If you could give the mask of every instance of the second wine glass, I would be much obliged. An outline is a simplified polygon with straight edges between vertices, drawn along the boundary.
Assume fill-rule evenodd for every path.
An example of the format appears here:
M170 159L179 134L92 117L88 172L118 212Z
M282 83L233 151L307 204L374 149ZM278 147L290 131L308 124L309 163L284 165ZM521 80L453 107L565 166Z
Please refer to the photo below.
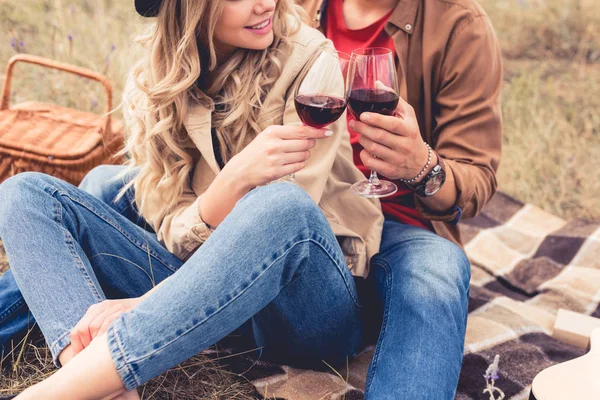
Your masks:
M365 48L356 50L352 53L348 69L347 84L347 92L348 110L355 119L360 120L361 113L368 112L389 115L393 115L399 101L397 76L392 52L386 48ZM390 196L397 192L398 188L393 182L379 179L375 171L371 171L369 179L354 184L350 189L356 194L364 197L377 198Z
M342 72L345 63L343 54L329 49L320 49L310 60L305 71L299 77L300 83L296 88L294 96L296 110L301 121L306 125L316 128L324 128L339 119L345 111L347 102L345 92L344 76Z

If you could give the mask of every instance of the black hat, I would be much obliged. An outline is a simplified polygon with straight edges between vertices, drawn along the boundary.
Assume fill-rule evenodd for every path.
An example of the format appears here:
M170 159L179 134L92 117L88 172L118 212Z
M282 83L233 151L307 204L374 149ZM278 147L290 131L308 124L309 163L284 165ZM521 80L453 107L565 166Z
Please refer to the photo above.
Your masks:
M135 0L135 6L136 10L141 16L146 17L157 17L162 0Z

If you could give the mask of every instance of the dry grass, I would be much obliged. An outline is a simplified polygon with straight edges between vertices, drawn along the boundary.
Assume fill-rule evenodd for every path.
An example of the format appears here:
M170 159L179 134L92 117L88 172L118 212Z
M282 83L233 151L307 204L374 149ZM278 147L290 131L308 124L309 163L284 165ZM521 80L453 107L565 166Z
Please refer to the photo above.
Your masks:
M233 373L219 363L219 358L210 358L205 355L198 355L157 378L138 388L138 392L143 400L196 400L200 399L223 400L251 400L262 399L248 381L242 376ZM55 370L49 350L38 339L34 344L29 340L24 340L13 344L14 350L1 356L5 364L13 367L5 368L0 375L0 396L19 392L51 375ZM0 240L0 275L8 269L8 261ZM30 335L38 337L39 333L32 330ZM223 356L223 358L234 358L239 356Z
M567 219L575 218L600 219L600 169L595 167L594 158L600 151L600 41L600 10L596 0L480 0L492 19L503 50L505 62L505 86L503 95L504 141L503 155L499 175L500 189L523 201L535 204L552 213Z
M564 218L600 219L600 169L595 166L594 157L600 154L600 10L596 0L479 0L492 18L503 49L506 67L503 112L505 124L504 151L499 178L501 190ZM0 0L0 66L18 51L45 56L76 64L107 74L114 84L115 99L119 100L127 70L139 54L131 39L145 28L145 22L135 14L129 0ZM253 399L251 387L201 356L146 385L144 398L169 399L206 398ZM86 110L101 112L104 100L101 90L90 82L30 67L17 67L12 102L40 99ZM46 349L28 346L16 370L0 378L0 391L24 387L53 371ZM0 272L7 264L0 251Z
M594 0L480 0L494 22L504 53L506 70L503 110L505 124L504 153L499 179L501 189L524 201L533 203L563 218L600 219L600 170L592 164L592 152L600 148L600 99L596 94L600 88L600 9ZM108 75L114 84L115 99L119 100L127 70L139 54L139 50L132 42L132 38L143 31L146 23L133 12L131 1L109 0L44 0L6 0L0 3L0 63L4 62L17 51L43 55L90 68ZM14 102L18 102L33 98L57 102L72 107L101 112L104 101L102 91L92 83L74 77L59 75L33 67L18 67L13 93Z
M594 161L600 152L600 97L594 94L600 93L600 64L574 63L568 60L545 60L537 61L527 60L508 60L503 105L505 129L503 157L499 174L500 189L523 201L535 204L554 214L568 219L575 218L600 219L600 169L596 168Z
M199 354L179 366L138 388L138 392L143 400L196 400L200 399L223 400L252 400L261 399L250 383L239 376L228 371L213 360ZM0 396L19 392L53 374L55 370L49 350L45 346L26 343L19 346L18 362L10 371L4 371L0 379Z

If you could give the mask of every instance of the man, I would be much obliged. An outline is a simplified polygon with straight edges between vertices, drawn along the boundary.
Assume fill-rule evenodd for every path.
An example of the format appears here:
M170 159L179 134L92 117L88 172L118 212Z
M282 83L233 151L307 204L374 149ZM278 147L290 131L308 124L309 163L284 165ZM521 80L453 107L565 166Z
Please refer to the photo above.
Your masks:
M463 252L451 243L462 244L457 224L461 218L473 218L493 196L497 185L495 176L501 152L501 121L499 96L502 80L501 54L491 23L482 8L473 0L304 0L303 4L313 24L331 40L339 51L350 53L356 48L385 47L395 54L401 98L394 117L362 113L360 122L348 119L356 165L367 175L371 169L397 184L399 190L395 195L381 199L385 222L380 253L372 258L369 279L383 308L383 319L375 353L367 376L366 399L453 399L462 363L469 288L470 267ZM363 292L361 299L368 303L370 295Z

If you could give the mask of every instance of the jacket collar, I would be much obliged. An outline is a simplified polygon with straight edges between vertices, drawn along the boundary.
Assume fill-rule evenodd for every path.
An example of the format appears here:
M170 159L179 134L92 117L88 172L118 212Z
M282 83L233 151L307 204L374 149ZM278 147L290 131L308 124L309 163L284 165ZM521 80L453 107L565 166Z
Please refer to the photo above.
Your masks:
M209 166L215 174L219 173L220 169L215 157L211 131L211 123L212 113L211 109L199 104L190 104L188 108L188 112L184 120L183 124L189 136Z
M420 0L400 0L391 15L388 22L388 26L393 25L393 30L400 29L410 35L412 35L415 29L415 25L417 20L417 16Z

